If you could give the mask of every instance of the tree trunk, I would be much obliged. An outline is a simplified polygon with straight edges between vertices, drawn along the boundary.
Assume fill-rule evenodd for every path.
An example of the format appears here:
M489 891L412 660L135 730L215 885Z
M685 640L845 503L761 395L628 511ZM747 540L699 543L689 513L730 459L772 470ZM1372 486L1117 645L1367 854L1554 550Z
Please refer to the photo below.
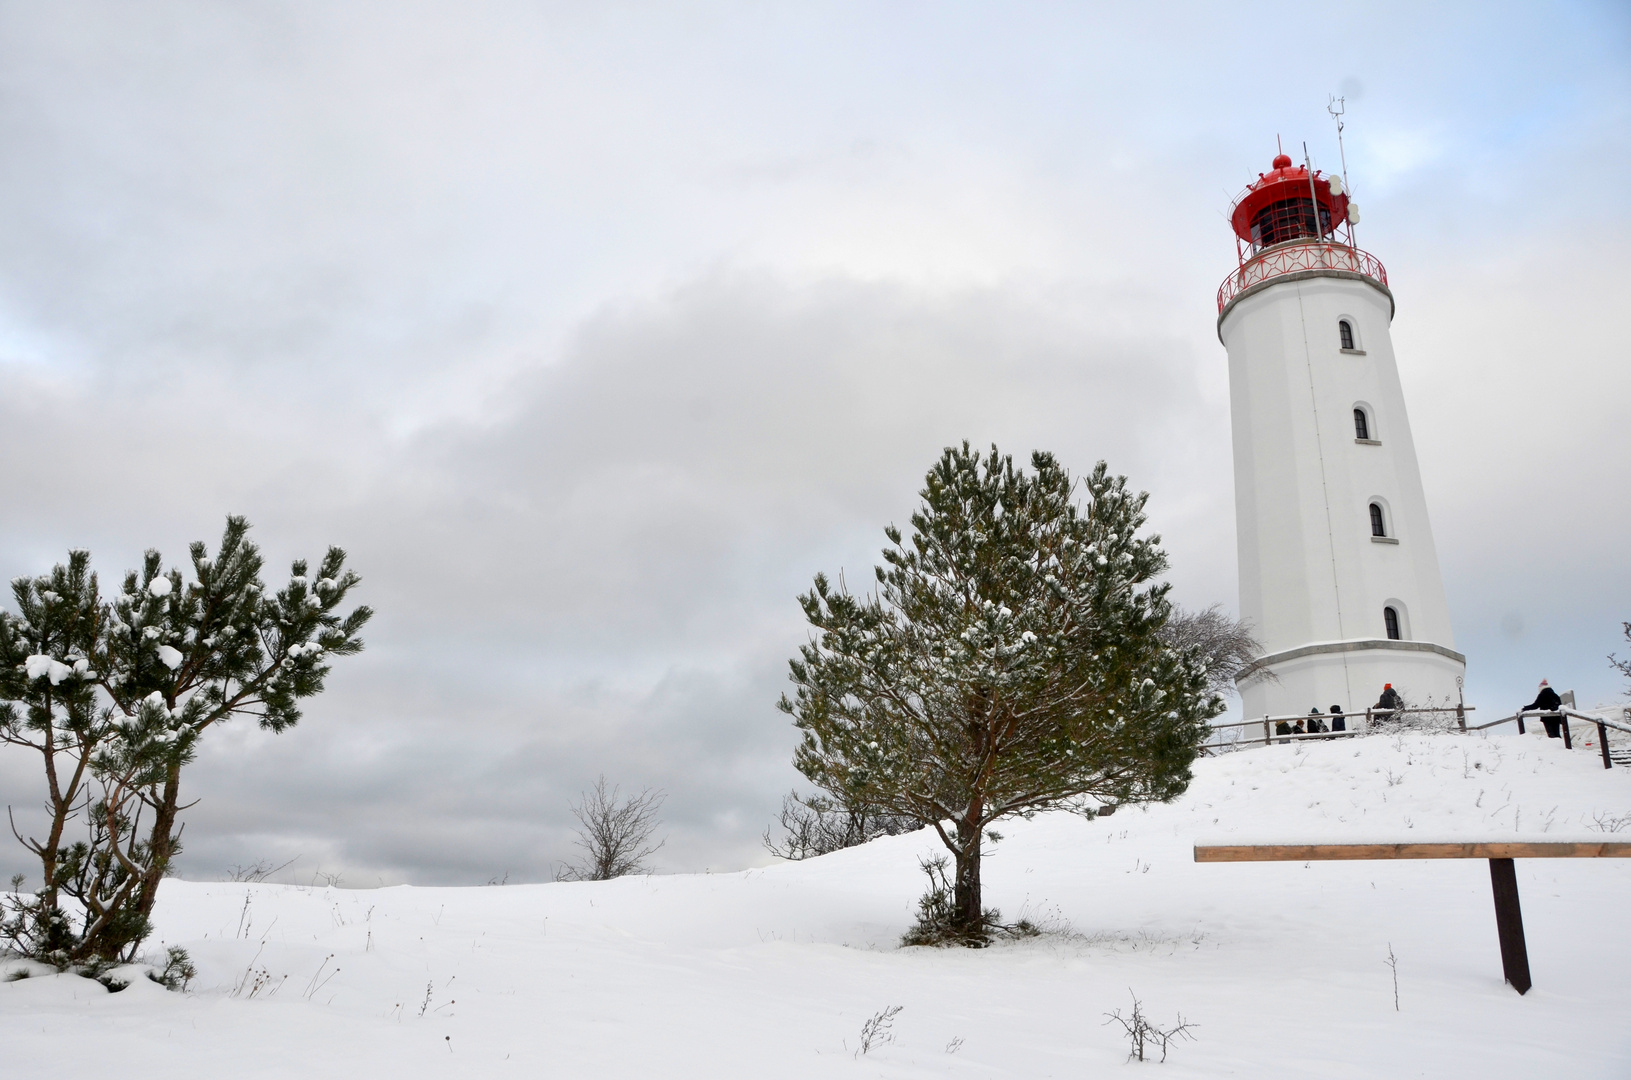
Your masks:
M966 820L957 822L957 847L955 851L954 910L954 926L961 933L983 941L985 933L980 874L982 830L976 816L972 825Z
M158 886L165 874L174 851L173 829L178 811L180 765L172 764L169 769L159 803L155 808L155 818L151 833L148 866L136 896L136 908L144 920L150 920L155 903Z

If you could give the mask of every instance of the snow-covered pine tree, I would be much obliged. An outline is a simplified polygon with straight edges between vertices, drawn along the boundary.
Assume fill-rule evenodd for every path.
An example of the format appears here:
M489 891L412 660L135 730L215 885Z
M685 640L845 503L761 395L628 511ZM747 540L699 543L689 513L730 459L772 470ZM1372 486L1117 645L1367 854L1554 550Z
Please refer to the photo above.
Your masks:
M1081 485L1086 505L1076 505L1072 477L1047 453L1035 453L1029 476L994 446L985 457L965 445L947 449L928 475L909 545L891 525L874 595L859 599L821 575L800 602L816 634L790 665L796 693L778 702L804 734L793 761L802 774L842 803L874 807L933 826L955 861L953 932L972 944L986 941L988 924L981 900L981 847L989 825L1006 816L1053 808L1170 799L1186 789L1193 761L1223 703L1207 686L1205 666L1196 649L1172 649L1159 638L1170 609L1167 585L1154 581L1167 565L1157 536L1139 537L1147 494L1134 494L1101 462Z
M77 875L64 862L85 863L86 845L68 840L68 827L91 801L95 784L90 761L109 733L108 719L96 689L97 672L90 668L102 608L96 574L89 572L90 553L75 549L66 564L39 578L17 578L11 582L19 616L0 612L0 742L39 752L46 782L44 838L19 838L42 866L43 888L29 897L18 897L15 890L0 912L0 937L36 956L68 956L79 938L63 909L62 893Z
M159 552L147 551L142 571L127 573L121 593L104 602L83 551L45 577L12 581L19 617L0 612L0 741L35 749L44 759L52 822L46 841L24 841L41 861L45 885L30 898L10 898L3 935L31 954L65 966L128 959L146 935L159 884L179 851L180 775L207 729L234 716L254 716L264 729L279 732L299 721L299 701L322 691L330 657L361 652L360 630L373 613L362 605L342 615L340 608L357 581L340 548L330 548L315 573L297 559L286 587L269 596L261 579L263 561L242 517L229 517L215 559L201 542L192 544L190 581L177 568L165 572ZM87 838L64 847L64 829L78 818Z

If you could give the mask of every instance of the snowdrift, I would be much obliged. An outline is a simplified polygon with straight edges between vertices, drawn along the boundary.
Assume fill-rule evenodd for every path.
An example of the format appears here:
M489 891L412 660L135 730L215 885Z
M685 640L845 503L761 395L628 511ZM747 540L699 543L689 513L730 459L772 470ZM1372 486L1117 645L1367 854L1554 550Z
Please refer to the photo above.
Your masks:
M1089 821L1059 813L1010 823L986 862L987 902L1046 926L1045 935L980 951L897 948L923 885L916 859L936 848L928 832L890 838L824 858L727 874L659 876L595 883L361 890L167 881L152 945L184 944L200 972L185 995L140 982L115 995L81 977L39 975L0 985L0 1038L11 1077L111 1068L123 1077L467 1077L1079 1077L1125 1067L1172 1077L1623 1077L1631 1073L1630 860L1528 860L1517 864L1535 988L1522 998L1502 984L1487 865L1482 861L1195 865L1195 841L1570 839L1631 827L1631 769L1602 770L1600 758L1539 737L1401 735L1254 749L1198 763L1196 781L1180 801ZM1174 1045L1166 1064L1126 1064L1127 1040L1104 1014L1129 1009L1134 992L1157 1022L1193 1021L1197 1041ZM890 1040L859 1054L862 1023L897 1004ZM1397 956L1398 1009L1387 956Z

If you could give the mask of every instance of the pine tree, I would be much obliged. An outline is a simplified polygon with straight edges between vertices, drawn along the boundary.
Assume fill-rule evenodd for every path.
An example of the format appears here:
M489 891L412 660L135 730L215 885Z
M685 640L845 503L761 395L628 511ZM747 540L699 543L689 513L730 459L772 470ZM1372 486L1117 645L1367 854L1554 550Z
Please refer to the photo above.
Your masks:
M165 569L159 552L147 551L142 569L126 575L121 592L103 601L86 552L75 552L48 576L11 582L19 616L0 612L0 742L34 749L44 759L50 827L44 840L23 841L41 862L44 885L33 897L9 897L0 934L31 955L66 966L128 959L148 932L159 885L179 853L180 776L208 728L237 716L255 717L264 729L279 733L300 720L298 702L322 691L331 658L361 652L360 630L373 613L362 605L343 615L339 610L359 578L344 567L345 552L331 547L315 572L297 559L286 586L269 596L261 579L262 559L242 517L230 517L213 560L202 542L191 545L191 575ZM66 844L64 831L76 821L85 839Z
M793 761L802 774L844 805L865 805L931 825L955 861L952 932L972 944L985 941L989 922L981 903L981 848L989 826L1003 817L1048 809L1171 799L1186 789L1193 761L1223 703L1210 689L1199 650L1168 647L1159 636L1170 611L1167 585L1154 580L1167 566L1157 536L1139 537L1147 494L1134 494L1101 462L1082 484L1085 506L1073 502L1075 483L1050 454L1034 453L1029 476L993 447L984 457L967 445L947 450L927 476L909 545L892 525L873 595L859 599L821 574L799 602L816 634L790 665L795 694L778 702L804 734Z

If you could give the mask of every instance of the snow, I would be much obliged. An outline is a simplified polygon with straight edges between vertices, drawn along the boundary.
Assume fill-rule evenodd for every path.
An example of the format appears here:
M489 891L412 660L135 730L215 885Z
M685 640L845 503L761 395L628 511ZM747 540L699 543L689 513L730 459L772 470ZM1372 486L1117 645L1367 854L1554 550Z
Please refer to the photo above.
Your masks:
M1502 983L1487 865L1479 860L1194 864L1190 848L1201 837L1239 843L1283 835L1343 840L1606 838L1603 829L1631 828L1631 773L1549 739L1510 735L1375 736L1254 749L1200 762L1192 789L1173 805L1126 809L1092 822L1059 813L1006 824L984 867L988 903L1045 925L1047 934L979 951L896 948L924 883L915 861L938 848L927 831L886 839L820 859L735 872L507 887L342 889L166 880L153 943L184 944L200 970L188 994L165 993L149 983L113 995L85 979L48 975L0 985L0 1042L26 1075L42 1075L70 1044L78 1061L113 1063L127 1078L152 1077L832 1077L1080 1077L1125 1068L1126 1042L1104 1014L1130 1008L1129 987L1158 1022L1193 1021L1197 1042L1175 1044L1160 1077L1623 1077L1631 1072L1631 942L1623 898L1631 894L1631 859L1519 860L1517 866L1535 988L1522 998ZM862 1023L894 1004L893 1042L856 1057ZM1398 1012L1387 957L1398 957Z
M157 576L149 583L148 590L153 597L164 597L172 591L172 583L169 578L162 576Z
M45 654L34 654L26 657L24 662L25 674L30 681L48 676L51 685L56 686L75 672L73 668Z
M184 658L182 653L171 645L160 645L157 649L157 655L161 662L172 671L180 666Z

